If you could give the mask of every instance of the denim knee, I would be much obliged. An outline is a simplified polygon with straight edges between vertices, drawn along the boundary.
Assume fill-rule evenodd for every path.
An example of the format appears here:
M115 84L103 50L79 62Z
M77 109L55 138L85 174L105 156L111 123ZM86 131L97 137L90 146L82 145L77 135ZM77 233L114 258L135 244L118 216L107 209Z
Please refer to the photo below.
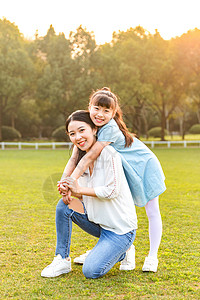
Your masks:
M66 215L66 214L68 211L70 215L71 213L71 212L67 204L64 203L62 199L61 198L57 204L56 209L56 215Z
M101 273L101 271L99 267L91 264L89 263L84 263L82 270L83 273L86 278L90 279L94 279L98 278L102 276Z

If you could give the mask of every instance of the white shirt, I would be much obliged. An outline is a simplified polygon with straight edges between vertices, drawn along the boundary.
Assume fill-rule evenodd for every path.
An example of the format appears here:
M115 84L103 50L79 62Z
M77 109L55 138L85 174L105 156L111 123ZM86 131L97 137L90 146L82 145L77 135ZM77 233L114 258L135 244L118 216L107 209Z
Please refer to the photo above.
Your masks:
M98 197L83 196L83 201L85 205L89 220L99 225L103 228L114 232L119 235L124 234L134 229L137 229L137 219L134 202L127 182L124 173L120 156L114 148L110 146L106 146L94 163L93 174L90 177L89 168L79 179L80 186L89 187L93 187L97 196Z

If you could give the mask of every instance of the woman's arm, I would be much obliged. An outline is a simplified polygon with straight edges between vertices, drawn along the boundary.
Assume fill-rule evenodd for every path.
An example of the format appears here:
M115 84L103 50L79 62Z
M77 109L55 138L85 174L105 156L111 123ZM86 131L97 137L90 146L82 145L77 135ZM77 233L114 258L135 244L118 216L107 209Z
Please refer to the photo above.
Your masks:
M107 147L102 153L104 163L102 166L103 170L102 174L100 169L97 177L103 176L104 180L104 183L100 185L94 187L94 191L96 195L98 198L103 200L108 199L112 199L117 198L122 188L121 186L123 173L122 162L119 154L115 151L113 147Z
M87 187L83 187L79 186L78 181L71 177L69 177L65 179L65 182L72 192L72 195L80 195L78 196L82 195L96 197L96 195L94 189L94 188Z
M71 177L75 178L73 179L78 179L85 171L89 166L89 165L95 161L100 154L104 147L110 144L110 142L99 142L97 141L92 147L87 154L83 156L83 157L78 164L74 170L71 174Z

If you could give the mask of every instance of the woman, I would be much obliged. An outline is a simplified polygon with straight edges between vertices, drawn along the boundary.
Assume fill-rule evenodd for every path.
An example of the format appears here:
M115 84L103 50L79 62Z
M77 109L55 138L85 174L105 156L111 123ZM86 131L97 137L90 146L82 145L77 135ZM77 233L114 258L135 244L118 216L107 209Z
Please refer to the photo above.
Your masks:
M52 263L42 271L41 276L46 277L55 277L71 271L70 247L72 227L72 221L85 231L99 239L95 247L89 253L83 265L83 273L86 278L97 278L104 275L118 262L124 260L127 251L131 246L135 238L137 224L137 220L134 203L123 170L120 155L110 146L106 146L101 153L95 162L91 164L84 174L80 178L78 182L72 178L66 179L66 183L71 190L73 196L80 198L82 201L78 200L74 198L69 204L65 204L61 199L58 203L56 210L56 222L57 240L56 255ZM96 134L97 130L90 118L88 111L76 111L66 120L66 129L71 141L79 150L79 161L83 155L89 151L96 141Z

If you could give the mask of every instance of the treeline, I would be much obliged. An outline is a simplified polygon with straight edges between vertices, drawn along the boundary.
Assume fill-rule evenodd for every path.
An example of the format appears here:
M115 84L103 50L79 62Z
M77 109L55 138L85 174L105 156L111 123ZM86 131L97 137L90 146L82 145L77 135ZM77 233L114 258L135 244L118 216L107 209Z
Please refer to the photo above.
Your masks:
M112 42L97 46L93 33L89 32L80 25L76 32L71 32L67 39L63 33L56 34L52 25L44 37L39 37L36 33L34 42L24 39L17 26L4 18L0 23L0 140L2 140L2 126L10 126L18 130L24 139L36 137L51 137L53 131L60 126L64 125L66 117L73 111L77 109L86 109L91 92L104 86L109 86L119 97L125 121L129 129L139 135L148 136L148 130L159 125L162 129L161 137L163 140L166 128L169 132L179 131L183 137L192 125L200 123L200 30L196 28L176 38L167 41L162 38L158 31L151 34L141 27L131 28L125 32L114 32Z

